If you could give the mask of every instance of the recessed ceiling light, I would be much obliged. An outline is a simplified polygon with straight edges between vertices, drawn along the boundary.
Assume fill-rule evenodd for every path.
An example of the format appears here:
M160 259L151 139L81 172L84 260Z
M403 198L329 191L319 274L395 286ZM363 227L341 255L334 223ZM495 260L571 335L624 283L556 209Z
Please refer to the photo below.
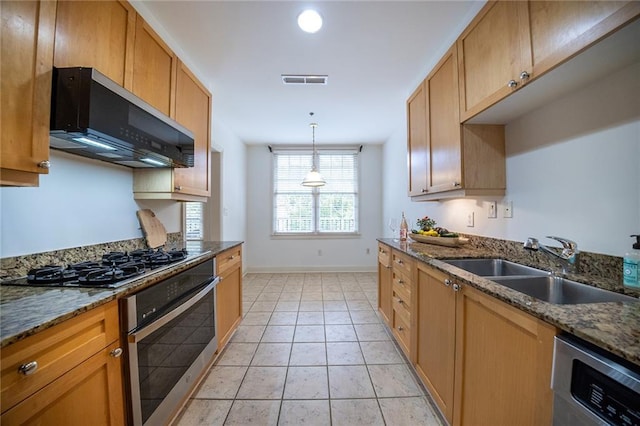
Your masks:
M301 29L306 32L311 33L315 33L321 28L323 23L322 18L318 12L311 9L309 9L302 12L298 17L298 24Z

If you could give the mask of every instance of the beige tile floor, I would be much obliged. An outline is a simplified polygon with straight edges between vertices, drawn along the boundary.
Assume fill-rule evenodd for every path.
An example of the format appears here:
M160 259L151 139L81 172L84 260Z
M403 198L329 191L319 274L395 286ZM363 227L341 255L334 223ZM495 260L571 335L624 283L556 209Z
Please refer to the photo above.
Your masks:
M244 318L235 334L177 420L176 425L394 425L442 425L428 398L377 315L377 275L373 273L300 273L295 274L248 274L243 281Z

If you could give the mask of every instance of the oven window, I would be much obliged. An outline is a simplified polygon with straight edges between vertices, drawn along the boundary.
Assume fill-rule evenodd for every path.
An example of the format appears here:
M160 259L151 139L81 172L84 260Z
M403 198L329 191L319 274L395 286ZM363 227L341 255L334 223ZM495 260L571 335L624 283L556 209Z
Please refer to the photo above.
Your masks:
M147 420L199 355L215 336L214 305L214 289L201 300L185 312L137 343L137 349L141 406L143 424Z

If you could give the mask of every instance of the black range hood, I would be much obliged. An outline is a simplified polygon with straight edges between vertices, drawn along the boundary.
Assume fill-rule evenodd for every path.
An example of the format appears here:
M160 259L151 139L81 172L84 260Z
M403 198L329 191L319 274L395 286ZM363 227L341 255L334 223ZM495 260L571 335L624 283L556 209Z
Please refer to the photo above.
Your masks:
M92 68L75 67L73 68L54 68L53 75L50 144L52 148L87 157L134 168L172 168L193 166L194 154L194 138L192 132Z

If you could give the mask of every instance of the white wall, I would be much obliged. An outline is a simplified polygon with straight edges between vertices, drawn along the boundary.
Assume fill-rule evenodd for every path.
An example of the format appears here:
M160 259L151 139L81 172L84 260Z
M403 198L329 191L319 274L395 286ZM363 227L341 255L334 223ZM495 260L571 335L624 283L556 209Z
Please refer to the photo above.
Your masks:
M381 190L382 178L380 172L382 161L382 150L380 145L367 145L360 154L360 233L359 237L345 238L288 239L281 237L275 238L271 237L273 216L272 169L272 156L266 146L248 146L247 151L248 188L247 199L247 244L245 248L245 258L248 270L265 272L278 271L358 271L375 270L377 258L377 244L375 240L381 233ZM317 255L320 249L323 255Z
M169 232L181 231L181 217L180 204L169 201L138 202L133 201L131 169L52 150L50 158L51 164L50 174L40 176L40 187L33 188L0 187L0 254L1 258L143 237L135 211L141 208L152 208Z
M487 219L488 198L412 203L406 195L406 131L404 127L384 145L384 219L404 209L415 217L425 214L433 217L443 226L461 232L523 242L529 236L539 237L543 243L551 243L544 236L557 235L574 239L582 250L618 256L622 256L631 244L630 234L640 231L640 65L635 64L511 122L506 127L507 159L507 197L494 199L499 202L498 219ZM503 205L506 200L513 200L513 219L503 219ZM475 227L467 228L467 213L475 212Z
M213 137L212 144L214 150L219 151L221 156L221 171L212 170L212 173L221 173L221 208L222 212L221 225L221 240L228 241L246 241L247 212L247 195L246 147L243 142L222 123L217 121L214 113L212 124ZM215 102L213 108L215 112Z

